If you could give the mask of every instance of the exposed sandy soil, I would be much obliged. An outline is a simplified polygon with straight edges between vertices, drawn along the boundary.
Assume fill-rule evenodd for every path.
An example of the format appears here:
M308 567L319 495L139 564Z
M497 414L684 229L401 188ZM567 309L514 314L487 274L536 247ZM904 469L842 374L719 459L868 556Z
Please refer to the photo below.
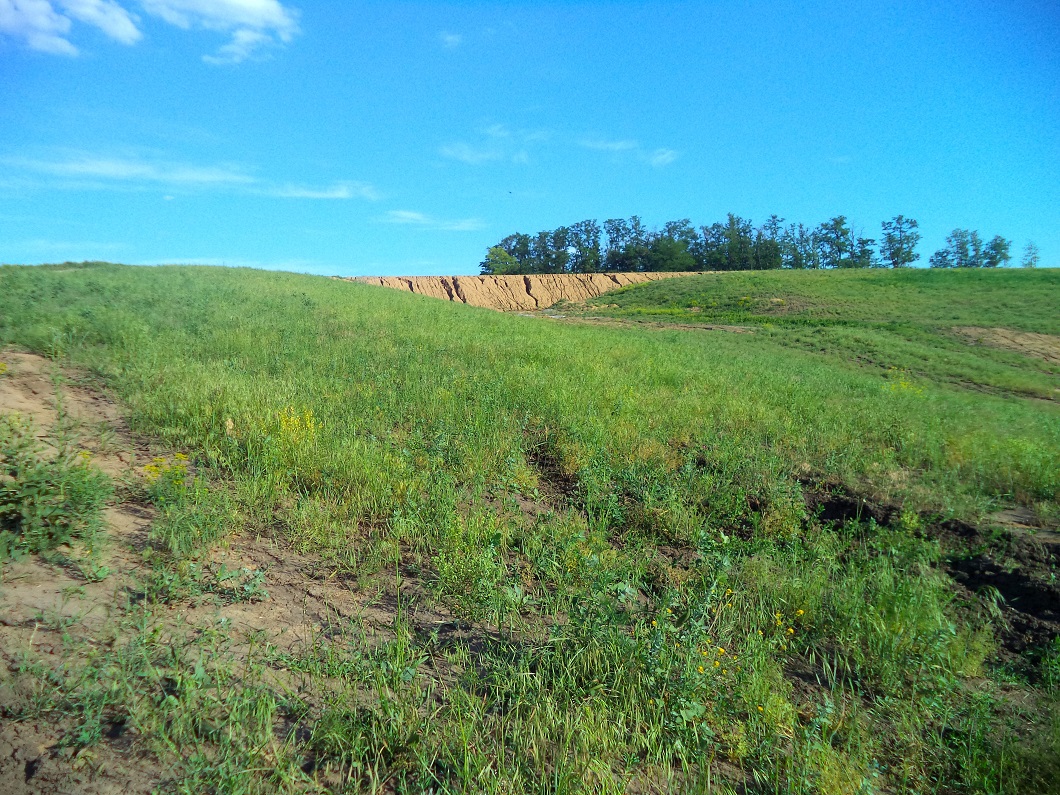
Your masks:
M960 327L955 329L957 333L975 343L1006 349L1045 360L1053 364L1060 364L1060 337L1046 334L1016 331L1004 328Z
M628 285L688 274L661 273L569 274L516 275L511 276L407 277L355 277L347 280L402 290L451 301L503 311L525 311L549 308L560 301L583 301Z

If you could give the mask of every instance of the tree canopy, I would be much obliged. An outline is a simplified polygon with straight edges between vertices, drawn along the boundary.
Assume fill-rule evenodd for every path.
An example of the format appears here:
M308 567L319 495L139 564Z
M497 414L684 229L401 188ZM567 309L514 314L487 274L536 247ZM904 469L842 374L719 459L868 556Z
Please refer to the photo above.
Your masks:
M880 243L852 227L846 216L838 215L814 227L788 222L774 214L758 227L751 220L729 213L724 221L697 227L687 218L665 223L661 229L648 229L636 214L627 219L588 220L531 235L523 233L511 234L490 248L481 264L482 274L588 273L593 272L711 271L832 268L909 267L920 258L916 248L920 240L917 220L900 215L882 223ZM957 229L947 239L947 247L931 256L931 267L998 267L1008 263L1010 242L999 236L984 244L976 231Z

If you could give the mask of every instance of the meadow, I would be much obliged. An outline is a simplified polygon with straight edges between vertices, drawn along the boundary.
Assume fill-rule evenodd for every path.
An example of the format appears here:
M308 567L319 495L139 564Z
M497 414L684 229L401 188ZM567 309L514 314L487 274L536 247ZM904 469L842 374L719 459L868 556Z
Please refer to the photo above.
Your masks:
M61 527L93 527L101 499L141 501L155 517L132 599L118 606L108 649L94 651L68 626L61 666L23 650L10 676L33 696L0 703L5 721L54 720L78 750L108 744L107 726L129 726L135 753L157 761L164 790L191 792L1007 792L1060 792L1060 630L1052 536L1060 516L1060 368L1048 345L1060 332L1060 274L1049 272L740 273L696 275L631 287L564 310L567 319L515 316L327 278L229 269L69 265L0 268L0 345L46 355L77 383L119 401L130 435L154 454L126 478L65 509L80 516ZM263 537L312 562L313 577L344 584L376 615L326 626L300 646L280 646L271 637L172 625L173 607L253 601L269 610L270 572L227 574L208 565L216 549ZM8 556L70 543L70 533L27 535L6 519ZM37 451L33 472L52 463L68 481L95 483L71 457ZM6 462L28 433L10 419L1 446ZM25 497L5 484L9 506Z

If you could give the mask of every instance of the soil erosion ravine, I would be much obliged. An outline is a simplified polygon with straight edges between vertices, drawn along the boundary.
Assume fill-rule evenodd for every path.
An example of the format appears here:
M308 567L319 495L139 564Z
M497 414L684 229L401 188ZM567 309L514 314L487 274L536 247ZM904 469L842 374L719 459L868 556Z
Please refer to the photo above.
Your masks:
M688 274L672 272L626 273L553 274L481 276L355 277L346 280L402 290L445 300L503 311L528 311L548 308L560 301L583 301L628 285Z

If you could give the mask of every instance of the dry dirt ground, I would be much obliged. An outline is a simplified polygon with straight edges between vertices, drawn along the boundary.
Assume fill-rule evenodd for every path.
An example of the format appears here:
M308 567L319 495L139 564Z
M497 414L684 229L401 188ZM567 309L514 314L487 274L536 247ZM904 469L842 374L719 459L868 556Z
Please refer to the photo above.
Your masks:
M107 538L93 563L110 571L97 581L85 577L77 549L60 548L51 562L32 556L0 565L0 795L27 793L117 793L150 792L167 781L167 773L130 733L118 731L84 753L63 741L70 726L62 720L19 719L34 694L26 676L17 675L25 662L40 661L56 670L69 663L68 648L80 643L102 646L118 637L121 615L142 598L153 509L143 497L142 467L160 453L131 435L116 404L99 393L72 383L77 376L60 381L52 361L26 353L0 350L0 360L9 366L0 379L0 415L15 412L34 423L44 440L62 417L75 430L79 447L90 451L94 463L114 480L117 495L105 512ZM340 632L357 624L366 633L387 636L395 613L395 595L387 582L374 588L336 578L314 556L297 554L278 541L235 535L213 553L205 565L262 572L266 599L228 604L190 602L159 607L153 617L166 626L191 633L225 619L233 637L271 643L281 651L298 652L322 632ZM421 609L410 618L419 631L453 628L446 611ZM415 578L404 578L401 587L412 598L419 595Z

